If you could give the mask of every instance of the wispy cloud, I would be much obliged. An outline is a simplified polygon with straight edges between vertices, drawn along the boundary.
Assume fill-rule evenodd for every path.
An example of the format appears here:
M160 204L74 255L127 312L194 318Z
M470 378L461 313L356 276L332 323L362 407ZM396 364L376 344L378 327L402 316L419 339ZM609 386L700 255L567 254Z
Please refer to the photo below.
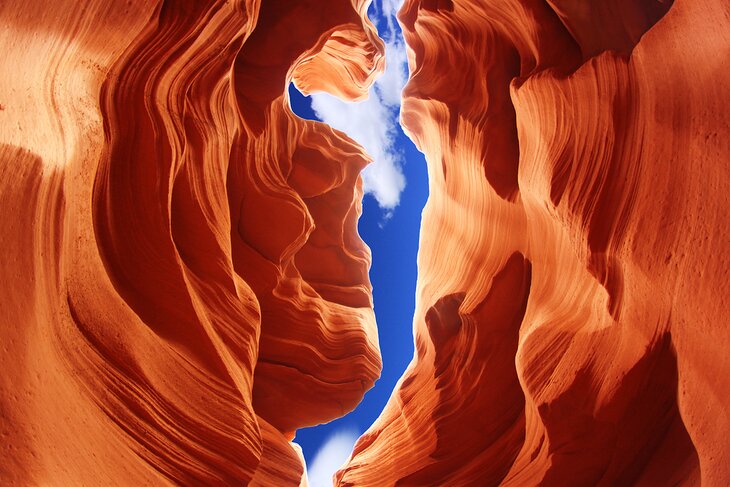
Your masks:
M374 83L367 100L353 103L344 101L325 93L312 94L312 108L319 119L335 128L344 132L363 146L374 160L362 173L365 192L373 195L380 207L390 213L399 203L401 193L405 187L406 182L402 169L402 156L396 145L401 97L401 92L407 80L407 63L405 47L401 36L397 34L395 15L403 0L376 0L375 6L376 15L374 20L386 44L386 72Z
M359 436L358 431L353 428L347 428L335 432L328 438L319 450L307 470L307 474L310 487L331 487L333 484L332 478L334 474L348 459Z

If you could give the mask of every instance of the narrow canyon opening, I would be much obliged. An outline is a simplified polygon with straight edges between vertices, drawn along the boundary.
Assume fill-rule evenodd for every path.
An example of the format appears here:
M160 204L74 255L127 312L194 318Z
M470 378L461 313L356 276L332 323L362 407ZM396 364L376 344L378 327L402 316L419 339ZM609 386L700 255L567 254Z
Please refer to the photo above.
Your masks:
M343 132L365 148L373 160L362 173L364 186L363 212L358 225L359 234L372 251L370 275L383 364L381 376L356 409L343 417L322 425L298 430L295 441L302 447L307 466L309 483L313 487L332 485L332 475L347 460L357 439L365 432L381 413L414 354L413 321L415 306L417 271L417 258L422 211L428 197L428 176L424 157L404 133L400 124L401 91L408 78L404 38L395 16L403 0L374 0L367 13L385 44L387 69L372 85L367 101L346 102L322 92L305 97L292 82L288 91L292 111L301 118L323 122Z
M727 314L730 236L729 123L730 2L721 0L546 0L95 0L25 1L0 1L0 41L8 68L0 78L0 342L0 485L207 485L380 487L389 486L730 486L730 368Z

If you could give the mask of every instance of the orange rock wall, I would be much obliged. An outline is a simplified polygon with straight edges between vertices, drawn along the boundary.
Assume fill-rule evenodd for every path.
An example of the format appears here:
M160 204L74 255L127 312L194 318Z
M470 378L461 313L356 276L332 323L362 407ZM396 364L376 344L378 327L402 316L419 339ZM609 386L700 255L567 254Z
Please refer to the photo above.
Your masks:
M383 67L383 45L365 14L365 2L306 0L287 2L244 0L76 1L32 2L11 0L0 3L0 36L5 68L0 78L0 281L0 434L0 484L11 485L296 485L304 482L301 452L289 442L295 429L339 417L355 406L380 373L380 359L368 277L369 251L356 233L362 195L359 173L368 159L355 143L324 125L296 118L289 108L286 89L290 79L306 90L327 90L351 99L361 98Z
M302 454L291 442L295 429L333 419L353 409L378 375L380 363L368 275L369 251L356 234L362 194L359 172L368 159L352 141L322 124L300 120L288 108L286 84L360 100L383 67L383 48L360 0L237 1L207 0L1 2L0 40L6 68L0 76L0 360L0 479L4 485L304 485ZM580 2L568 0L407 0L401 14L412 74L404 96L403 125L428 158L431 196L424 211L415 324L417 354L380 419L361 439L349 463L336 477L340 485L728 485L730 360L727 355L728 200L730 9L720 0Z
M415 328L417 353L380 418L358 442L351 460L336 476L340 486L425 485L587 486L592 485L691 485L722 486L729 485L730 377L728 310L730 172L730 127L726 121L730 100L730 6L719 0L612 2L546 1L406 0L399 16L408 45L411 77L404 93L403 126L427 157L431 194L423 215Z

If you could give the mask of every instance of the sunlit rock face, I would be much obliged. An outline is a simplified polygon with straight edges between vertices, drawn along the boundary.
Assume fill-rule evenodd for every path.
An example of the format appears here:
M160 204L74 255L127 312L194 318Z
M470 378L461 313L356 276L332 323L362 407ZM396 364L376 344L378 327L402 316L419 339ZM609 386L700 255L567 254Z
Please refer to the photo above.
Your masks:
M711 0L585 2L575 1L407 0L399 15L410 52L411 79L405 90L403 121L407 132L427 156L431 194L423 214L415 327L416 355L380 418L359 441L350 462L336 475L340 486L424 485L477 486L730 485L730 375L728 309L730 174L728 170L730 89L727 82L730 54L730 13L727 2Z
M356 232L362 197L360 172L368 160L358 145L324 125L293 116L285 92L291 79L304 91L325 90L349 99L360 99L383 68L383 45L365 14L365 1L313 0L290 2L245 0L7 1L0 3L0 36L5 68L0 76L0 320L0 458L0 483L7 485L299 485L304 472L300 453L290 442L295 429L339 417L354 407L379 374L380 362L368 274L370 254Z
M360 172L368 160L360 147L327 126L294 117L285 94L290 80L305 92L326 91L350 100L362 99L383 66L383 48L360 0L5 1L0 4L0 36L5 68L0 76L0 434L0 482L4 485L299 485L304 483L301 453L290 441L296 429L337 418L354 408L379 374L380 363L368 276L369 252L356 233L362 195ZM730 483L730 360L727 349L728 207L730 11L725 1L407 0L400 15L410 55L411 78L404 95L403 125L428 158L431 195L423 216L415 323L416 355L378 422L365 434L335 481L344 486L423 485L453 486L726 485Z

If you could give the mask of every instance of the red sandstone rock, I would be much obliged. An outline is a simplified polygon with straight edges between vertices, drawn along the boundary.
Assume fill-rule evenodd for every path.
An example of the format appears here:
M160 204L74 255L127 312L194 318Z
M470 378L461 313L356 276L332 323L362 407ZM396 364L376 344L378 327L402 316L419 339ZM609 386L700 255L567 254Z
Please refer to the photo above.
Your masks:
M325 125L300 120L289 111L285 88L292 79L305 91L325 90L359 100L383 66L382 45L366 18L364 2L179 0L150 2L18 2L0 3L0 37L6 68L0 79L0 344L0 481L10 485L299 485L304 468L300 452L290 442L295 429L338 417L354 407L379 373L379 355L367 273L370 255L355 231L362 193L358 173L368 160L359 147ZM410 0L401 12L413 74L405 93L404 123L429 160L431 198L424 212L415 325L417 354L379 421L358 443L352 459L337 477L339 485L727 485L730 481L727 434L730 430L727 305L728 142L730 11L720 0L622 2Z
M3 230L0 234L0 332L2 377L0 381L0 482L4 485L300 485L304 468L300 453L289 442L295 429L336 418L353 409L379 374L380 360L368 277L369 251L356 233L362 194L359 172L368 160L358 145L323 124L298 119L288 107L286 88L292 78L305 90L328 90L345 97L360 99L383 66L383 47L365 13L365 2L215 0L10 2L0 4L1 34L5 69L0 79L0 205Z
M730 485L730 408L730 359L725 351L730 335L727 319L728 234L730 129L726 121L730 98L727 77L730 52L730 9L721 1L634 2L407 0L400 17L410 52L411 78L405 90L403 121L409 133L428 159L431 194L423 215L415 325L417 353L381 417L360 440L350 461L337 475L338 486L422 485L477 486Z

